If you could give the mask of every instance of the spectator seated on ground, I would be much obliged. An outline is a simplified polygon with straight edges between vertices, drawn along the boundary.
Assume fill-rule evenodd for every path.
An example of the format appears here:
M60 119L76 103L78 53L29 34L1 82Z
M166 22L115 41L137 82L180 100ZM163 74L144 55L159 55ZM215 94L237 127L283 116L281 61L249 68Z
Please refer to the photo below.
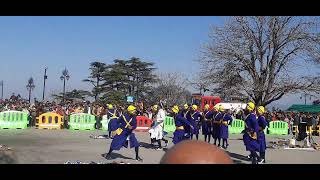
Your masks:
M222 150L213 145L210 144L206 142L193 140L186 140L177 144L167 151L162 158L160 162L160 164L233 164L233 162L228 154L227 154Z

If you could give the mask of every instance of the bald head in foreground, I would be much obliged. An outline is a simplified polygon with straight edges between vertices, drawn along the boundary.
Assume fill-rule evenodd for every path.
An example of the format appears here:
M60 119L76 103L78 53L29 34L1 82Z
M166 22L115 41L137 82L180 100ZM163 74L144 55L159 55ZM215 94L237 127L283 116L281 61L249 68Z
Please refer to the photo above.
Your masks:
M213 145L210 144L202 141L188 140L186 140L179 143L167 151L162 158L160 162L160 164L233 164L233 162L227 153Z

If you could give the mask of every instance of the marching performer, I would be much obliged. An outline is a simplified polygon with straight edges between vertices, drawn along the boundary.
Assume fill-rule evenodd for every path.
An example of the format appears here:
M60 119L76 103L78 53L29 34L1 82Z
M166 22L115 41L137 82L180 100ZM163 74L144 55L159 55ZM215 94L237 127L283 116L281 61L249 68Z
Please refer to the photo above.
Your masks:
M264 132L265 127L266 129L267 123L267 122L264 116L265 110L266 109L262 106L259 106L257 110L258 114L258 123L259 127L258 140L260 145L260 149L259 153L260 157L259 163L265 163L265 158L266 144L266 140Z
M176 104L172 109L172 111L174 115L174 119L176 127L176 129L173 134L173 143L176 144L186 139L185 136L185 127L189 126L192 130L193 128L193 127L189 121L184 117L183 112L179 112L179 108Z
M127 109L127 113L123 114L118 120L119 120L119 127L116 131L116 134L113 139L108 153L103 156L107 159L111 159L111 154L113 150L119 150L123 147L128 147L127 140L127 138L129 138L130 146L130 148L135 148L136 158L137 161L142 161L142 160L139 156L139 143L137 140L133 131L137 127L136 114L135 116L136 111L136 107L132 105L130 105Z
M190 122L187 116L189 116L189 106L188 104L184 104L183 110L182 113L183 117L189 121ZM191 130L189 126L186 126L185 129L185 134L186 138L191 138Z
M162 150L161 141L161 140L165 142L166 146L165 144L166 147L168 143L168 140L164 139L163 134L163 128L165 117L165 112L162 108L157 105L154 105L152 108L153 112L156 114L154 120L154 125L149 131L149 132L151 135L151 140L154 140L158 142L158 146L157 150Z
M112 104L108 104L107 107L108 109L107 116L109 120L108 126L109 136L111 138L113 138L115 131L115 129L116 131L118 127L119 129L118 117L119 119L119 114L115 108L114 108ZM110 133L114 132L113 133L113 134Z
M224 110L222 106L223 105L218 105L220 106L216 106L216 108L218 111L214 118L213 123L213 130L212 134L214 139L214 144L215 146L218 139L218 147L220 147L221 137L221 131L220 133L221 124L223 117L222 111Z
M250 102L249 102L246 107L245 112L244 112L246 116L245 121L245 128L243 137L243 141L247 151L250 151L250 155L252 162L252 164L257 164L257 162L259 159L259 157L256 151L260 152L260 144L258 143L258 139L259 127L258 123L256 119L256 115L253 112L255 107L254 103Z
M211 136L212 130L212 124L213 114L210 110L209 112L209 104L206 104L204 108L205 108L205 111L203 112L203 116L202 120L203 118L202 127L202 132L204 136L206 143L208 138L208 143L210 143Z
M228 145L229 145L228 142L229 133L228 129L228 125L230 125L231 124L233 119L232 118L231 113L230 115L230 110L227 110L227 111L223 116L221 125L220 130L220 135L223 141L222 148L227 149ZM222 108L222 113L223 111L223 106Z
M190 131L191 136L190 139L193 139L193 135L195 135L197 140L198 140L199 131L199 127L201 115L199 111L197 111L197 105L192 105L191 109L187 115L188 116L186 116L189 121L194 128L194 129Z

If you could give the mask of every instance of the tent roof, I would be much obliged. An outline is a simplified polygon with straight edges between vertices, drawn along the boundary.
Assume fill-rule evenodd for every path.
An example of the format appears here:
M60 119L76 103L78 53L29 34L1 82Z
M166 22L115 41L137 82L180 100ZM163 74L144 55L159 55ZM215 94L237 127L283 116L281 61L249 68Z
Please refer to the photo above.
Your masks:
M320 112L320 105L303 105L296 104L292 105L291 107L289 107L287 111L301 112L305 112L316 113Z

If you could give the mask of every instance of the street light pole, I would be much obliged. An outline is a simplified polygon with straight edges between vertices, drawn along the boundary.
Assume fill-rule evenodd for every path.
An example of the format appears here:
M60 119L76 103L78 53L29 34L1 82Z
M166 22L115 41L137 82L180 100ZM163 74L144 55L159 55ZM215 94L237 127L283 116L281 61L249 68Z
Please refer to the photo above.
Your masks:
M3 100L3 81L2 79L0 86L1 84L1 100Z
M65 101L65 83L66 79L64 78L63 92L63 104Z
M48 67L47 69L47 67L45 68L44 79L43 90L43 94L42 99L44 102L45 95L45 91L46 79L48 78L46 74L47 72Z
M61 77L59 78L64 82L63 85L63 99L62 101L64 104L65 100L65 92L66 80L69 80L70 77L67 69L65 68L62 73Z
M304 94L300 96L300 99L304 98L303 97L304 95L305 104L306 106L306 101L307 93L304 93Z

